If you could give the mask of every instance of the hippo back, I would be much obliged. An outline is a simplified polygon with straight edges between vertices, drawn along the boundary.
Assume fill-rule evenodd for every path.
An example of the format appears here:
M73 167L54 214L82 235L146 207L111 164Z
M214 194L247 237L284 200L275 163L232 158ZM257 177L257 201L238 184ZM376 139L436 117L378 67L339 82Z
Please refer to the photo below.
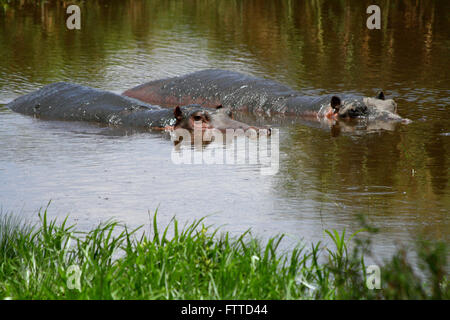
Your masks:
M150 105L138 100L109 92L71 83L63 82L53 83L38 90L20 97L9 103L7 107L16 112L37 117L42 119L53 120L81 121L96 122L117 125L123 125L137 127L162 127L172 123L174 119L172 111L156 106Z

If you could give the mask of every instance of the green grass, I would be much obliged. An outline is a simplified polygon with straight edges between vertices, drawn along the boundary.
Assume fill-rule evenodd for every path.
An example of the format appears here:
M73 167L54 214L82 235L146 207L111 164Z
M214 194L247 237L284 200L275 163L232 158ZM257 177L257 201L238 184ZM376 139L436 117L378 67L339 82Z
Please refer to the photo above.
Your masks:
M415 274L404 253L395 255L381 267L381 290L371 290L367 288L363 254L367 248L363 242L349 238L345 240L345 232L327 231L335 247L326 248L320 243L307 247L299 246L287 252L280 252L279 245L284 236L273 237L264 243L247 232L236 238L204 225L204 218L180 228L175 218L164 230L158 227L155 213L151 235L136 236L142 233L140 229L130 230L114 221L108 221L87 232L77 232L74 226L69 226L66 219L57 225L56 220L48 221L46 211L40 215L40 223L34 226L24 224L12 215L0 215L0 299L395 299L399 298L408 299L449 299L449 292L446 277L446 246L441 243L423 243L418 255L425 275L425 280ZM348 252L348 242L354 245L352 252Z

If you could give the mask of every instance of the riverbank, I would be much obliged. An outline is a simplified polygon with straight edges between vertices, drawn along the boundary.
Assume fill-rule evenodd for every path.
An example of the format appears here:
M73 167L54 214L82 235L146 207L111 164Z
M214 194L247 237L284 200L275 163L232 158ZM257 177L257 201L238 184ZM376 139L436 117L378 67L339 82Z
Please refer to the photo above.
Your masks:
M151 234L137 235L142 234L142 229L130 230L116 221L108 221L87 232L78 232L75 225L67 225L67 219L59 223L55 220L49 221L46 212L42 212L38 225L25 224L12 214L0 215L0 299L446 299L450 297L446 269L446 245L442 243L419 242L417 246L418 264L426 278L419 277L408 260L406 251L401 249L379 268L381 272L378 280L376 270L365 265L363 255L370 251L370 241L358 239L358 235L372 231L368 226L359 233L349 236L332 231L326 231L335 248L326 248L320 243L309 246L299 246L288 252L281 252L277 249L284 236L274 237L263 243L248 231L236 238L216 228L206 226L203 218L181 228L176 218L164 229L157 225L156 212L153 217Z

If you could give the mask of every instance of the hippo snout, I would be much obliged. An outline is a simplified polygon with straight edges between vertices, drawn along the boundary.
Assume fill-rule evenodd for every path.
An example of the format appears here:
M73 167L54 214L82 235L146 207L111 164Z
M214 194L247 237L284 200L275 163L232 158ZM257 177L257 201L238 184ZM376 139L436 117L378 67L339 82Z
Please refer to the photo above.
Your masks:
M231 130L239 131L240 130L244 131L245 133L249 133L253 131L258 135L264 133L267 135L271 135L272 131L270 128L260 128L253 126L247 124L233 119L233 115L231 110L227 108L224 108L220 105L216 107L216 111L211 115L211 126L215 129L222 131Z

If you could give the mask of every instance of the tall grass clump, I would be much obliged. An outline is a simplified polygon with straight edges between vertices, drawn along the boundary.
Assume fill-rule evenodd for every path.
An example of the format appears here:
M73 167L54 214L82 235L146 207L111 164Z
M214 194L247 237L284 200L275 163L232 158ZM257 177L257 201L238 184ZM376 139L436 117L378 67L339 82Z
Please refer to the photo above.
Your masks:
M69 226L66 219L57 225L56 220L49 221L45 210L38 225L32 226L20 222L11 215L2 215L0 221L0 299L271 299L407 299L411 298L430 299L448 299L449 295L446 274L446 247L442 244L425 244L418 255L426 274L425 281L414 273L413 269L405 257L397 255L380 267L382 271L381 290L367 289L364 256L367 249L356 237L357 232L346 239L345 232L327 231L334 247L328 248L319 243L307 247L299 245L288 252L280 252L279 246L284 236L273 237L264 242L255 237L248 231L237 237L231 237L229 233L219 233L219 229L205 226L203 218L180 227L176 219L172 219L167 227L160 229L154 214L151 233L136 235L139 228L131 231L114 221L108 221L99 225L88 232L78 232L73 225ZM354 249L349 253L348 243L353 243Z

